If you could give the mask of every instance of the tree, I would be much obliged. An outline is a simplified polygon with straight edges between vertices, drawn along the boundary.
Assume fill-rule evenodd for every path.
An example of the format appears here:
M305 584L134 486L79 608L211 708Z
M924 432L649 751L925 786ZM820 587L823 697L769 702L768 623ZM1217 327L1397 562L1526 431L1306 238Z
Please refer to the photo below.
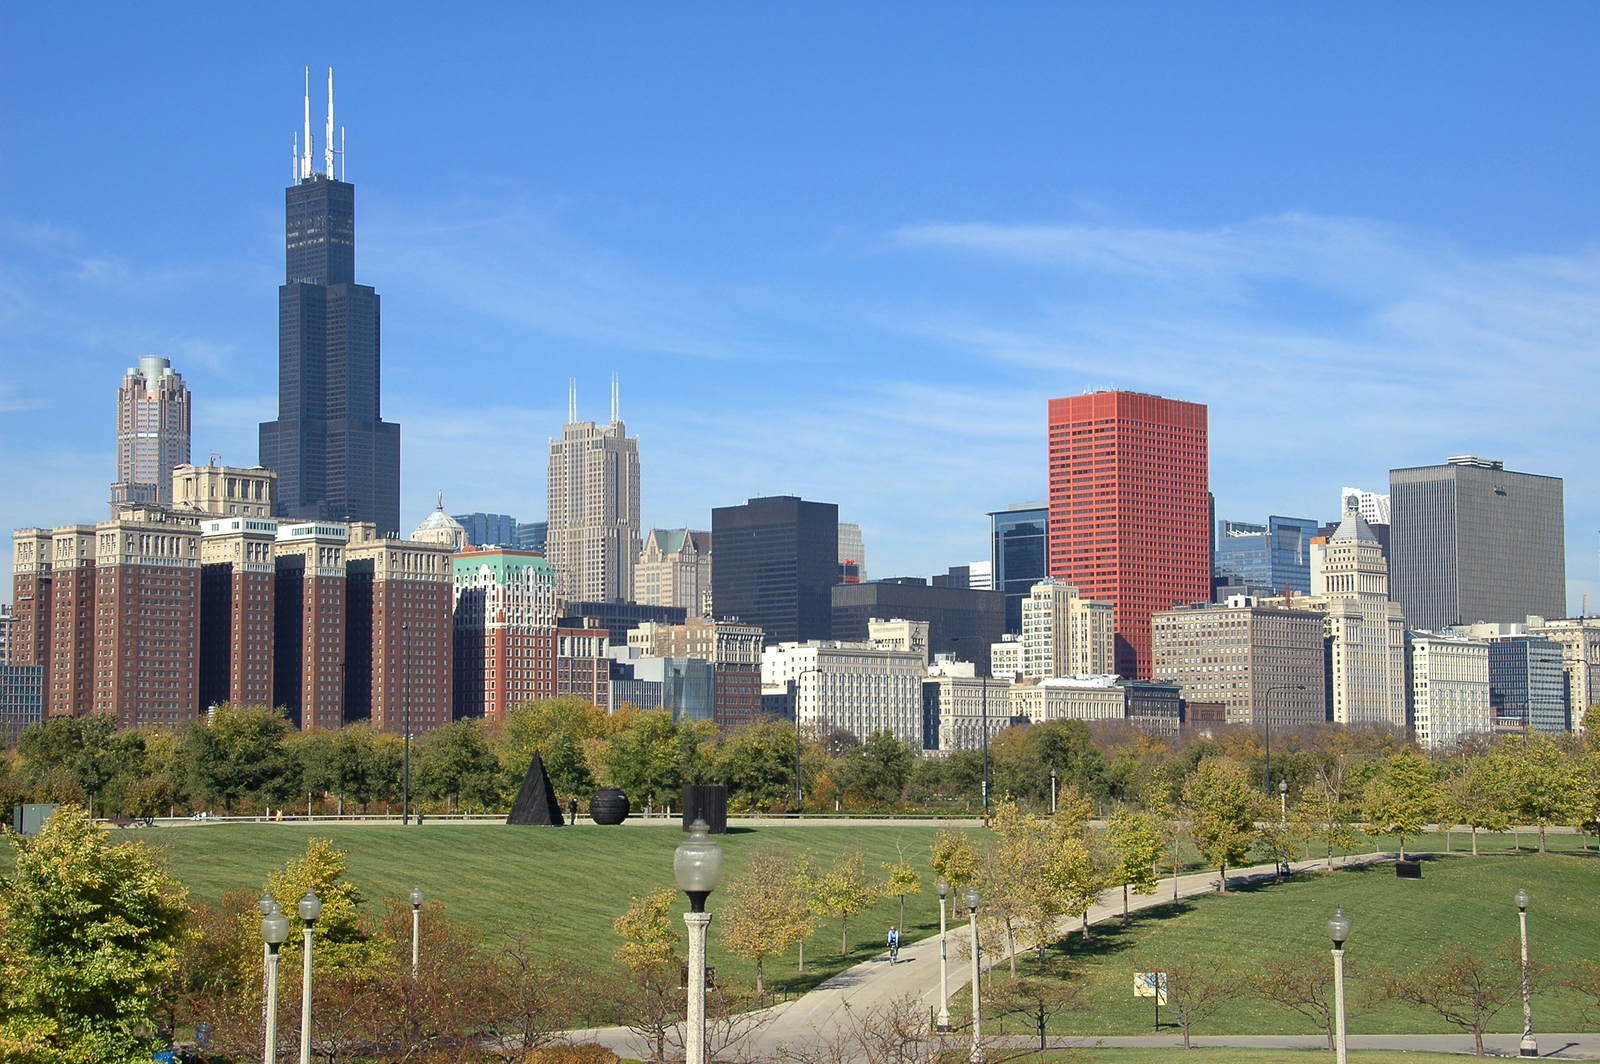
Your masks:
M666 710L626 712L611 734L602 760L611 782L643 803L660 804L660 800L671 801L681 790L684 781L681 763L680 726Z
M1209 757L1201 761L1184 786L1184 798L1193 811L1194 836L1199 851L1209 862L1219 868L1221 892L1227 893L1226 868L1242 863L1256 834L1253 804L1255 792L1243 769L1237 762L1219 757Z
M841 956L848 955L848 919L866 909L881 896L880 887L867 875L862 849L841 854L830 869L816 878L814 896L820 912L841 918Z
M678 992L678 968L680 959L676 951L681 938L672 925L669 912L677 893L670 888L663 888L647 896L632 898L628 910L614 922L614 929L625 941L615 955L629 973L629 982L617 996L623 998L623 1022L647 1043L656 1061L665 1059L668 1036L683 1017L683 1011Z
M983 856L966 833L940 829L931 848L930 866L934 872L948 882L953 893L959 897L959 888L976 881L983 861Z
M1166 1003L1182 1031L1184 1048L1190 1048L1190 1037L1193 1026L1205 1020L1237 995L1241 982L1227 962L1217 957L1196 958L1145 968L1164 975L1166 983Z
M500 764L485 739L479 721L464 719L444 726L427 735L421 743L413 760L413 789L423 797L470 804L480 810L500 801Z
M1576 993L1582 1000L1580 1006L1585 1021L1592 1025L1600 1021L1600 961L1592 958L1583 958L1565 963L1566 974L1561 981L1561 986ZM1590 721L1599 727L1600 721ZM1591 708L1590 715L1595 713Z
M796 786L796 761L798 749L798 736L793 725L782 721L769 721L736 729L716 745L713 766L714 776L729 787L730 803L740 802L751 812L764 811L792 800Z
M900 907L899 926L903 932L905 924L905 897L910 894L920 893L922 889L921 877L917 870L906 860L902 843L897 843L900 858L893 864L883 863L889 874L888 881L883 892L884 896L898 898Z
M1485 756L1469 757L1460 773L1445 783L1441 790L1442 814L1453 822L1467 824L1471 829L1473 856L1478 856L1478 830L1502 832L1510 826L1509 798L1507 794L1507 783L1500 759Z
M631 897L629 909L614 921L614 931L626 940L616 953L617 960L634 973L674 962L677 958L676 950L682 936L672 926L670 910L677 894L672 888L662 888L644 897Z
M1538 828L1540 853L1546 853L1546 829L1549 824L1568 822L1579 803L1581 787L1574 762L1550 736L1530 732L1520 736L1507 737L1497 754L1501 758L1512 810L1522 823L1533 822Z
M1377 774L1367 782L1363 795L1363 810L1370 829L1377 834L1399 837L1399 860L1405 860L1405 842L1407 838L1420 836L1426 824L1434 820L1439 814L1441 793L1433 766L1419 754L1408 750L1386 758L1380 763Z
M1445 1020L1473 1034L1477 1056L1484 1056L1483 1034L1495 1016L1521 994L1520 961L1506 954L1492 960L1448 943L1434 960L1408 973L1383 973L1379 980L1385 996L1428 1009Z
M275 898L290 922L289 936L283 947L285 957L298 957L302 946L304 925L298 914L298 902L313 889L323 905L315 926L314 960L330 970L360 969L370 965L374 956L371 938L361 923L359 908L363 900L359 887L344 878L348 868L345 851L335 849L330 840L323 838L308 839L304 855L287 861L283 869L268 874L264 889ZM243 918L252 930L259 927L260 913L246 913ZM291 969L296 962L285 960Z
M192 790L204 800L220 803L230 813L235 802L249 795L280 801L300 792L299 782L292 772L291 759L286 756L285 739L290 727L282 711L256 707L236 707L226 703L218 708L208 724L192 726L184 736L184 757L190 769Z
M1059 787L1074 787L1086 794L1103 797L1107 792L1107 771L1105 757L1095 745L1088 724L1078 720L1059 720L1004 730L991 745L994 783L993 792L1043 804L1049 801L1052 768Z
M843 792L870 800L874 809L898 803L904 793L915 758L913 752L890 732L885 730L872 733L864 743L845 754L834 768Z
M1022 1015L1038 1035L1040 1051L1047 1049L1047 1033L1049 1021L1061 1013L1082 1007L1083 982L1073 977L1059 961L1052 959L1039 964L1036 972L1023 978L1010 980L991 996L997 1010L1004 1014Z
M767 956L781 953L810 933L812 921L808 900L797 884L792 861L787 851L768 847L752 852L743 872L728 884L718 914L723 944L729 951L756 964L756 996L764 995L764 961Z
M583 974L557 955L543 951L538 944L544 936L530 929L508 937L499 950L494 977L479 989L483 994L478 1032L481 1036L480 1047L506 1064L516 1064L527 1059L528 1052L553 1042L578 1013Z
M575 696L562 696L523 703L511 709L503 722L490 729L487 736L502 767L502 788L510 794L520 786L534 752L539 752L553 787L561 797L586 795L593 790L593 767L589 762L589 749L607 736L612 724L606 710Z
M1307 1018L1327 1037L1329 1050L1335 1049L1336 1024L1333 968L1325 954L1317 949L1305 952L1266 960L1249 981L1250 988L1270 1002ZM1346 964L1347 978L1352 969L1348 958Z
M1137 894L1148 895L1155 893L1157 882L1155 864L1162 854L1163 840L1156 824L1149 813L1118 810L1109 820L1104 840L1116 858L1112 875L1123 884L1124 922L1129 919L1128 897L1130 888Z
M152 852L140 843L111 844L78 807L64 806L49 818L38 837L11 836L15 866L0 884L0 1059L70 1064L148 1060L155 1043L148 1033L162 1004L159 996L175 971L188 917L183 895Z

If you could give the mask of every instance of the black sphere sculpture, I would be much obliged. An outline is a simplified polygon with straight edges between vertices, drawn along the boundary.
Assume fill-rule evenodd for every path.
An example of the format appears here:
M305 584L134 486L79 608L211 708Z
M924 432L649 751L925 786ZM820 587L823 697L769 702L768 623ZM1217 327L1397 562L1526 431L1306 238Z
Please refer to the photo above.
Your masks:
M597 825L620 825L629 815L631 808L629 799L621 789L614 786L601 787L592 797L590 804L590 817Z

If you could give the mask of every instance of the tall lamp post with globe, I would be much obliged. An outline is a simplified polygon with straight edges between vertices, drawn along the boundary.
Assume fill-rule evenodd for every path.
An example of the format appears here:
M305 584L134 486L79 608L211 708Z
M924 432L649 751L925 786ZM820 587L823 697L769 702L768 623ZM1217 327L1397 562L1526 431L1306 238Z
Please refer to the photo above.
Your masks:
M417 978L419 965L419 950L420 910L424 900L424 894L419 885L415 885L407 897L413 908L412 933L412 949L411 964L413 981Z
M1531 899L1526 889L1520 889L1514 899L1519 909L1522 973L1522 991L1524 1018L1524 1030L1520 1044L1519 1055L1525 1057L1538 1057L1537 1042L1532 1029L1531 998L1531 988L1527 924L1527 908Z
M1336 1064L1347 1064L1345 995L1344 988L1344 943L1350 934L1351 924L1342 912L1342 907L1337 907L1334 916L1328 921L1327 930L1333 945L1332 951L1335 974Z
M322 904L312 888L308 888L306 895L298 902L297 911L304 925L304 933L301 1043L300 1056L301 1064L311 1064L313 927L321 912Z
M278 985L279 951L290 930L289 920L282 912L277 903L269 895L262 900L262 908L267 911L261 923L261 931L265 952L265 1043L263 1060L269 1064L275 1064L277 1056Z
M939 898L940 909L941 989L940 1006L936 1022L936 1030L946 1032L952 1028L948 1008L946 923L946 902L950 889L950 885L946 878L942 876L938 879L936 887Z
M684 1064L706 1064L706 951L707 929L713 915L705 911L706 899L719 883L724 861L721 847L709 839L709 827L704 818L698 816L690 827L690 837L677 847L674 858L674 871L677 884L690 899L691 911L684 915L689 934L689 981L687 1001L687 1032Z
M981 1023L979 937L976 922L976 912L981 898L975 886L969 885L963 898L968 908L971 932L971 970L972 990L973 1032L969 1059L972 1064L982 1064L984 1057L981 1039Z

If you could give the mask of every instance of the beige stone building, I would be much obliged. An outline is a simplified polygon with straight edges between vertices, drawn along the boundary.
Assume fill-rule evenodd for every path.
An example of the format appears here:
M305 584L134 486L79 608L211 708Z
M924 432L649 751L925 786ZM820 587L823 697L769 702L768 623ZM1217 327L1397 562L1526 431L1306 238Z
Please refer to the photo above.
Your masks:
M1487 643L1480 639L1417 630L1406 634L1407 674L1410 696L1410 714L1414 740L1422 747L1434 750L1455 750L1465 740L1490 737L1495 717L1491 708L1489 650Z
M1584 716L1588 708L1600 702L1600 654L1600 617L1549 619L1530 617L1529 631L1561 646L1563 670L1565 674L1567 703L1574 732L1582 733Z
M1021 675L1032 678L1101 675L1113 673L1115 659L1114 608L1111 602L1081 599L1075 586L1048 578L1033 586L1028 597L1021 602L1022 638Z
M174 468L172 475L172 505L178 512L262 518L272 518L276 512L277 490L277 473L260 466L245 468L211 464L201 466L185 464Z
M548 526L545 553L562 583L561 591L568 600L587 601L635 600L635 570L640 550L640 469L637 437L629 438L619 413L616 385L613 381L611 422L604 425L577 420L575 391L569 403L569 418L560 440L551 440L548 469Z
M1228 724L1257 725L1268 719L1275 726L1320 722L1326 718L1323 615L1312 610L1263 605L1248 596L1235 596L1220 604L1203 604L1157 613L1152 617L1152 650L1155 678L1179 684L1186 701L1225 704Z
M1056 720L1073 719L1087 721L1123 720L1126 716L1126 696L1115 675L1072 677L1026 678L1011 686L1009 693L1010 712L1013 717L1025 717L1031 723L1045 723Z
M634 571L635 600L641 604L682 607L693 617L707 612L701 608L709 596L712 585L712 545L710 532L681 529L653 529L647 534Z
M883 619L873 618L868 621L869 640L898 650L914 652L920 654L925 667L929 662L929 640L930 622L897 618Z

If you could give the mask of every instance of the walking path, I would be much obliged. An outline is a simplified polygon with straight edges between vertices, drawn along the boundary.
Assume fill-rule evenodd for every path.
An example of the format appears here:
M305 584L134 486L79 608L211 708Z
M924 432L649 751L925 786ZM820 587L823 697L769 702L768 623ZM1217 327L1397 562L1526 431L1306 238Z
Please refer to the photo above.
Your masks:
M838 974L798 999L765 1010L764 1023L740 1044L741 1054L760 1061L783 1058L787 1046L832 1039L848 1027L852 1013L861 1015L911 997L930 1015L936 1013L940 1002L940 939L935 935L901 947L899 964L889 965L887 952ZM1189 897L1215 892L1219 884L1215 870L1178 876L1175 892L1172 878L1163 879L1155 895L1130 896L1128 908L1135 911L1168 903L1175 897ZM955 996L970 980L970 963L959 960L961 940L969 936L965 922L951 911L947 963L949 996ZM626 1028L605 1028L573 1033L575 1040L599 1041L626 1056L639 1055L638 1038ZM1101 897L1115 896L1112 903L1092 906L1087 917L1092 924L1122 915L1122 898L1114 887ZM1276 874L1271 864L1229 871L1229 885L1268 879ZM1386 854L1358 854L1334 859L1334 865L1342 867L1371 863L1391 856ZM1324 868L1324 859L1292 862L1295 872ZM1010 954L988 954L983 958L984 968L1007 962ZM1076 929L1080 923L1075 917L1058 925L1058 935ZM1171 1039L1156 1039L1150 1044L1169 1045ZM1019 953L1033 945L1018 940ZM963 1017L951 1017L960 1026Z
M1380 1050L1424 1051L1472 1055L1476 1052L1472 1035L1391 1035L1347 1035L1347 1047L1353 1050ZM1191 1046L1198 1047L1277 1048L1327 1051L1327 1042L1323 1036L1197 1036L1191 1036ZM1537 1034L1540 1056L1566 1060L1600 1060L1600 1033ZM1051 1046L1122 1048L1127 1047L1182 1048L1182 1036L1162 1035L1158 1036L1111 1036L1096 1038L1051 1038ZM1484 1039L1485 1053L1490 1056L1515 1057L1519 1056L1520 1034L1485 1034ZM1037 1040L1007 1039L1008 1044L1037 1045Z

